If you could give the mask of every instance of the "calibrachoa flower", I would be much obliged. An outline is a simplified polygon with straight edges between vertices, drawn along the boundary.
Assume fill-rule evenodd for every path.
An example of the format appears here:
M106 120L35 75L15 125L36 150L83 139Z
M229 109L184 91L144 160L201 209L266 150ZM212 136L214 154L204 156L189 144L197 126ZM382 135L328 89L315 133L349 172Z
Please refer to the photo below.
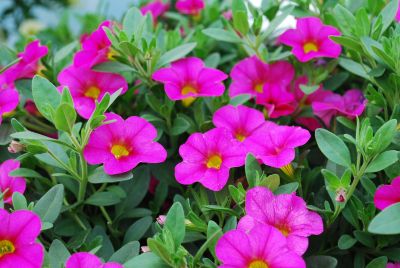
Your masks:
M263 93L264 85L277 86L285 88L289 85L294 77L294 69L290 63L283 61L279 61L272 64L267 64L263 62L256 56L252 56L237 63L232 69L230 75L232 79L232 82L229 88L229 93L230 97L242 94L249 94L253 96Z
M279 37L279 41L284 44L293 47L292 52L297 59L302 62L306 62L314 58L324 57L333 58L338 58L342 50L340 45L333 42L329 37L332 36L340 36L341 34L339 30L332 26L324 25L320 19L316 17L307 17L305 18L297 18L296 29L291 29L287 30Z
M123 268L123 265L119 264L120 263L113 262L103 263L98 256L85 252L80 252L78 253L72 254L68 259L66 263L66 268Z
M58 80L61 86L59 89L62 90L64 86L68 87L74 100L74 105L76 110L83 118L88 119L95 109L95 100L100 101L103 97L105 93L111 94L122 88L121 94L123 94L127 91L128 87L127 83L124 77L118 74L94 71L84 67L76 67L72 65L60 72L58 76Z
M44 260L44 250L41 244L35 242L41 230L41 222L39 217L31 211L23 210L19 210L12 213L7 212L5 209L0 209L0 221L2 226L0 229L0 267L3 268L13 267L34 268L41 268Z
M136 167L139 163L159 163L165 161L167 154L166 150L158 143L153 141L157 136L157 131L154 126L142 118L135 116L131 116L125 120L117 114L112 113L108 113L105 120L116 120L115 122L101 126L94 130L90 136L89 141L84 150L84 157L89 164L104 164L104 171L108 174L113 175L123 173L131 170Z
M244 164L245 156L244 152L239 145L225 128L215 128L203 134L199 133L192 134L185 143L180 146L179 153L184 160L175 167L175 176L177 181L182 184L187 185L199 182L205 187L214 191L218 191L222 189L228 181L230 168L242 166Z
M256 224L252 229L247 232L240 229L229 231L222 236L217 243L216 248L216 255L222 263L221 268L301 268L306 267L303 259L293 251L288 248L285 237L273 226L262 224Z
M317 235L323 233L323 226L322 219L317 213L309 211L304 200L294 194L286 194L274 195L268 188L262 187L256 187L247 191L245 206L246 215L239 221L238 229L251 230L257 223L267 224L275 227L286 237L288 248L300 255L304 254L308 247L308 237L311 235Z
M280 168L289 164L295 159L295 148L305 144L310 139L311 135L307 130L300 127L288 126L280 126L271 122L267 122L257 129L249 139L249 147L251 148L251 152L266 165L276 168Z
M249 152L249 148L247 148L247 138L251 136L253 132L265 122L265 119L263 113L255 109L242 105L236 107L232 105L227 105L222 107L215 112L213 116L213 124L217 127L222 127L227 129L236 140L240 142L245 146L245 150Z
M12 112L15 108L16 109L19 103L19 96L18 92L15 88L11 87L3 90L0 89L0 126L2 122L2 115L6 113Z
M374 201L375 205L378 209L382 210L391 205L400 202L400 177L396 177L391 183L390 185L383 185L378 188L375 193L374 197Z
M162 68L158 70L153 74L152 78L157 81L163 83L167 96L172 100L179 100L186 99L189 103L197 97L220 96L224 93L225 87L222 81L226 79L227 75L223 72L216 69L205 67L204 63L200 58L190 57L173 62L169 68Z
M286 90L286 89L278 85L274 84L271 85L266 83L263 87L263 92L257 95L256 103L263 105L266 109L269 118L277 118L283 116L288 115L294 112L296 108L297 104L296 104L294 95Z
M324 123L329 127L332 117L337 115L337 114L345 116L350 119L352 119L362 114L366 106L367 101L361 91L357 89L352 89L347 91L346 91L344 95L342 96L338 94L330 94L326 96L326 97L319 101L314 101L312 104L314 114L321 118Z
M163 15L169 8L169 3L163 3L163 1L161 0L156 0L154 1L149 3L141 7L140 10L143 15L150 13L152 16L154 24L155 23L156 23L158 17Z
M204 0L178 0L176 3L176 8L180 13L190 15L198 15L205 6Z
M24 178L11 176L9 175L12 171L20 168L20 162L16 160L11 159L3 162L0 166L0 192L5 193L3 197L4 202L11 204L12 202L12 197L13 193L18 192L22 194L25 192L26 186L26 182Z
M388 263L386 267L387 268L400 268L400 263Z

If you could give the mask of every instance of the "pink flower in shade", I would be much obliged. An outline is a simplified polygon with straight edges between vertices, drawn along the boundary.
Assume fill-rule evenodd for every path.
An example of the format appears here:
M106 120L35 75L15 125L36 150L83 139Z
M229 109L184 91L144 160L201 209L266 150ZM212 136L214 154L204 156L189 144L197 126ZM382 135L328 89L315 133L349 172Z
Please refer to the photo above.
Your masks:
M58 80L61 86L59 89L62 90L64 86L68 87L74 100L74 105L77 111L83 118L88 119L95 109L95 100L100 101L106 93L111 94L122 88L121 94L123 94L127 91L128 87L127 83L124 77L118 74L102 72L97 72L84 67L76 67L72 65L60 72L58 76Z
M400 22L400 0L399 3L397 11L395 18L396 21L399 22Z
M204 0L177 0L176 4L176 8L181 14L194 15L198 15L205 6Z
M245 154L241 146L236 142L225 128L215 128L203 134L199 133L195 133L189 136L188 140L180 146L179 153L184 160L175 167L175 176L177 181L182 184L187 185L199 182L205 187L214 191L218 191L222 189L228 181L230 168L244 165L245 158Z
M315 101L311 104L315 115L321 118L324 123L328 126L330 125L330 122L333 116L337 115L337 114L345 116L350 119L352 119L362 114L366 106L367 101L364 96L361 90L355 89L348 90L343 96L336 94L330 94L326 97L319 101Z
M113 262L103 263L100 258L93 254L85 252L79 252L71 255L68 259L65 266L67 268L123 268L123 265L119 264L120 263Z
M12 112L15 108L16 109L19 103L19 96L18 92L15 88L11 87L9 88L1 90L0 88L0 126L2 122L2 115L6 113Z
M383 185L378 188L375 193L374 197L374 201L375 205L378 209L382 210L391 205L400 202L400 177L396 177L391 183L390 185Z
M84 156L87 162L92 165L103 163L105 172L110 175L120 174L131 170L136 167L139 163L160 163L166 160L167 154L166 150L158 143L153 141L157 136L157 130L148 121L136 116L131 116L125 120L118 115L113 113L108 113L105 120L115 120L115 122L101 126L94 130L90 136L89 141L84 150Z
M300 127L286 126L280 126L270 122L266 122L254 132L252 136L248 138L248 145L252 153L266 165L276 168L280 168L288 164L294 160L295 156L295 148L305 144L310 139L311 135L307 130Z
M149 3L141 7L140 10L143 15L144 15L148 13L152 14L153 22L156 23L158 17L163 15L164 13L168 11L169 7L169 3L162 3L164 2L160 0L156 0L154 1Z
M41 115L36 106L33 100L29 99L27 99L24 106L25 110L29 113L36 116L41 116Z
M238 229L249 230L255 225L261 223L273 226L281 232L286 237L288 248L300 255L304 254L308 247L308 237L311 235L320 235L323 231L323 225L322 218L316 213L308 210L304 200L294 194L286 194L274 195L268 188L262 187L256 187L247 191L245 206L246 215L239 221Z
M90 68L98 64L105 62L109 60L114 56L114 52L111 47L111 42L102 27L106 27L112 29L113 23L110 21L105 21L99 25L99 27L94 32L84 38L82 44L82 50L78 51L75 55L73 60L75 66L80 67L84 66Z
M263 92L257 95L256 103L262 105L267 109L268 117L273 118L277 118L288 115L294 112L297 105L293 94L289 92L284 88L280 86L275 84L271 85L266 83L263 87Z
M224 12L223 12L222 16L227 20L231 20L233 16L232 11L233 10L228 10Z
M213 123L216 127L220 128L224 128L228 130L234 138L244 146L246 152L250 151L250 148L247 148L247 138L251 136L253 132L265 122L265 119L263 113L255 109L242 105L236 107L232 105L227 105L222 107L215 112L213 116Z
M269 85L271 87L277 87L279 86L285 88L289 86L294 77L294 69L290 63L283 61L279 61L272 64L267 64L263 62L255 56L252 56L237 63L232 69L230 75L232 79L232 82L229 89L229 96L232 97L242 94L249 94L253 96L261 94L265 85Z
M288 248L285 237L274 227L264 224L255 224L252 229L247 232L243 230L239 229L229 231L222 236L218 241L216 245L216 254L218 258L222 263L221 268L305 268L306 266L304 260L297 254Z
M10 176L10 173L15 170L20 168L20 162L16 160L11 159L3 162L0 166L0 192L5 193L3 197L4 202L10 204L12 203L12 197L13 193L18 192L22 194L25 192L26 186L26 182L24 178L18 177Z
M222 81L226 79L227 75L223 72L216 69L205 67L204 63L200 58L190 57L173 62L170 67L157 70L152 77L155 80L164 84L165 90L168 97L172 100L192 99L196 97L220 96L224 93L225 87Z
M291 29L287 30L279 37L279 41L284 44L293 47L292 52L299 61L306 62L314 58L324 57L333 58L337 58L341 53L342 49L340 45L332 41L329 37L332 36L340 36L341 34L339 30L332 26L324 25L319 18L313 17L308 17L304 18L297 18L296 29Z
M44 250L41 244L35 242L41 230L41 222L39 217L31 211L25 210L19 210L12 213L7 212L5 209L0 209L0 221L2 225L0 229L0 267L3 268L13 267L34 268L41 268L44 260Z
M400 263L388 263L386 267L387 268L400 268Z

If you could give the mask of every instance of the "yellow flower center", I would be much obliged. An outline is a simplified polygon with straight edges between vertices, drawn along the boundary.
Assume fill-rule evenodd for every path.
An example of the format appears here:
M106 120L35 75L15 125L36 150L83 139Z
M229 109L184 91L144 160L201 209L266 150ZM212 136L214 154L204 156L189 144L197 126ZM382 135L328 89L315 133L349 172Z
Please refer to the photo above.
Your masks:
M274 226L286 237L290 234L290 228L288 226L284 225L276 225L278 226Z
M99 96L101 91L98 87L94 86L90 86L86 91L84 94L84 96L97 100Z
M115 56L119 55L118 54L114 49L110 48L107 54L107 59L109 60L113 60Z
M264 84L263 83L259 83L255 85L254 90L259 93L262 93L263 92L263 88Z
M212 155L212 156L208 158L207 163L206 162L207 168L209 168L220 169L222 162L222 160L220 156L218 155Z
M5 255L13 253L15 251L15 247L13 243L11 241L7 240L0 240L0 258L4 256Z
M269 267L267 263L261 260L254 260L256 261L252 261L249 265L248 268L267 268Z
M188 97L184 99L182 99L182 103L184 107L188 107L197 99L194 97Z
M239 141L242 142L246 139L246 135L243 134L239 132L235 134L235 138Z
M305 43L303 47L304 53L308 53L312 51L316 51L314 52L318 51L318 47L317 44L316 44L313 42L308 42L306 43Z
M187 85L186 85L182 88L181 93L182 95L186 95L190 93L194 93L194 94L198 93L197 88L189 84Z
M125 157L129 155L130 153L126 146L117 144L115 145L113 145L111 149L111 152L117 160L123 157Z

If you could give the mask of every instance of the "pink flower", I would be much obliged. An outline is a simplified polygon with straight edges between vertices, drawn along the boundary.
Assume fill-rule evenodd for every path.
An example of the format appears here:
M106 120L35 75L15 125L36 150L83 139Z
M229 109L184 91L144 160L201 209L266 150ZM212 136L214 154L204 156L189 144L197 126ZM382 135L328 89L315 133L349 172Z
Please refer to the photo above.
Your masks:
M309 140L311 136L309 132L301 127L285 126L280 126L270 122L266 122L263 126L259 127L248 140L252 153L266 165L276 168L280 168L288 164L294 160L295 156L295 148L305 144Z
M374 197L374 201L375 205L378 209L382 210L391 205L400 202L400 176L393 179L393 180L390 185L383 185L378 188L375 193Z
M90 136L89 141L84 150L84 156L87 162L92 165L103 163L105 172L110 175L120 174L131 170L136 167L139 163L160 163L166 160L167 154L166 150L158 143L153 141L157 136L157 130L148 121L136 116L131 116L125 120L117 114L112 113L108 113L105 120L115 120L115 122L101 126L94 130Z
M68 87L74 100L74 105L77 111L83 118L88 119L95 109L95 100L100 101L106 93L111 94L122 88L122 94L126 92L128 88L127 82L123 76L117 74L93 71L85 67L76 67L72 65L60 72L58 76L58 80L61 86L59 88L61 92L64 86Z
M227 20L231 20L233 16L232 11L233 10L228 10L224 12L223 12L222 16Z
M319 101L315 101L311 104L315 115L321 118L326 125L329 126L331 121L332 117L337 115L337 114L345 116L350 119L352 119L362 114L366 106L367 101L364 97L363 93L357 89L348 90L343 96L336 94L330 94L326 96L326 97Z
M397 11L395 18L396 21L399 22L400 22L400 0L399 3Z
M12 203L12 197L13 193L18 192L22 194L25 192L26 186L26 182L24 178L11 176L9 174L13 171L20 168L20 162L17 160L9 159L0 164L0 192L5 193L3 197L4 202L10 204Z
M222 263L221 268L305 268L306 266L303 259L293 251L288 248L285 237L275 228L271 226L262 224L257 224L252 229L247 232L240 229L228 231L219 240L216 245L216 254L218 258Z
M266 109L268 113L268 117L273 118L278 118L282 116L288 115L294 112L297 105L293 94L289 92L284 88L278 85L274 84L271 85L266 83L263 87L263 92L257 95L256 103L263 105Z
M400 263L388 263L386 267L387 268L400 268Z
M268 188L262 187L256 187L247 191L245 205L246 215L239 221L238 229L246 230L250 230L254 225L259 223L266 224L273 226L281 232L286 237L288 248L300 255L304 254L308 247L308 236L321 234L323 231L323 225L322 218L316 213L308 210L306 204L302 198L298 197L294 194L286 194L274 195Z
M103 263L100 259L100 258L93 254L85 252L79 252L71 255L68 259L66 263L66 268L123 268L123 265L113 262Z
M205 6L204 0L177 0L176 4L176 8L180 13L190 15L198 15Z
M177 181L182 184L187 185L199 182L205 187L214 191L218 191L222 189L228 181L230 168L244 165L245 156L244 152L239 145L225 128L215 128L203 134L197 133L191 134L186 142L179 147L179 153L184 160L175 167L175 176Z
M19 96L18 92L15 88L12 87L5 89L0 89L0 126L2 122L2 115L6 113L12 112L15 108L16 109L19 103Z
M173 62L170 67L157 70L152 77L155 80L164 84L165 90L168 97L172 100L179 100L198 97L216 96L220 96L224 93L225 87L222 81L228 78L226 74L216 69L205 67L204 63L200 58L190 57Z
M293 47L292 52L299 61L306 62L314 58L324 57L333 58L338 58L342 50L340 45L333 42L329 37L332 36L340 36L341 34L339 30L332 26L324 25L319 18L314 17L298 18L297 20L296 29L291 29L287 30L279 37L279 41L284 44Z
M232 136L234 138L242 144L247 152L251 149L247 145L247 138L251 136L253 132L265 122L265 119L263 113L255 109L242 105L236 107L232 105L227 105L222 107L215 112L213 116L213 123L216 127L220 128L224 128L228 130Z
M35 242L41 230L41 222L39 217L31 211L25 210L19 210L9 214L5 209L0 209L0 221L2 225L0 229L0 267L4 268L9 267L41 268L44 260L44 250L41 244Z
M154 0L153 2L149 2L149 3L141 7L140 10L144 16L145 15L148 13L152 14L153 22L156 23L158 17L163 15L164 13L168 11L169 7L169 3L163 3L162 0Z
M230 75L232 79L232 82L229 89L229 96L232 97L242 94L249 94L253 96L257 96L263 92L264 85L268 85L271 87L279 86L285 88L290 84L294 77L294 69L290 63L283 61L279 61L272 64L267 64L263 62L255 56L252 56L237 63L232 69Z

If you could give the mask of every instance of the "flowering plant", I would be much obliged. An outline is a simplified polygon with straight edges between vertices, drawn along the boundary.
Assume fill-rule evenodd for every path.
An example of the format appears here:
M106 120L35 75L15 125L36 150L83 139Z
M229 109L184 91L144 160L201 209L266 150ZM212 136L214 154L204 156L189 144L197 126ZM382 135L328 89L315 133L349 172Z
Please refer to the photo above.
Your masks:
M397 22L398 1L316 1L312 0L262 1L261 7L243 0L154 0L144 1L126 11L122 20L107 19L98 14L88 14L78 37L64 22L52 29L43 29L19 40L15 50L0 46L0 224L0 267L133 268L194 267L259 268L344 267L400 267L400 171L399 167L400 73L400 26Z

